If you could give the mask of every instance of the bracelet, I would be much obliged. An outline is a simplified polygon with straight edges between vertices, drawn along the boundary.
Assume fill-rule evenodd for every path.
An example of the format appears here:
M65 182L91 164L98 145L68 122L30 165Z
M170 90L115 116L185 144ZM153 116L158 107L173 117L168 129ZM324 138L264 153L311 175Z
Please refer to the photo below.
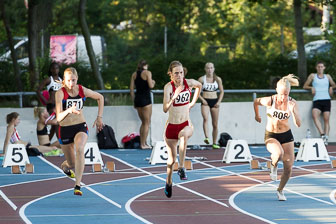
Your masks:
M97 117L99 118L103 118L103 117L98 115Z

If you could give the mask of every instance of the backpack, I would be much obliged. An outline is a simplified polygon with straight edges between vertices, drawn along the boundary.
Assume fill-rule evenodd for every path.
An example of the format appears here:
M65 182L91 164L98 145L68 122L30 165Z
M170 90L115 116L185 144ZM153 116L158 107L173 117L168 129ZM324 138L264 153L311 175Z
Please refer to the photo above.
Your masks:
M124 144L124 148L131 149L141 148L140 147L140 135L138 133L132 132L134 133L131 133L127 135L122 138L122 143Z
M104 125L103 129L99 132L97 134L98 147L101 149L117 149L118 147L117 141L116 140L114 131L111 126L107 125Z
M227 133L225 132L220 134L220 138L218 142L220 146L225 147L226 147L228 140L230 140L233 138Z

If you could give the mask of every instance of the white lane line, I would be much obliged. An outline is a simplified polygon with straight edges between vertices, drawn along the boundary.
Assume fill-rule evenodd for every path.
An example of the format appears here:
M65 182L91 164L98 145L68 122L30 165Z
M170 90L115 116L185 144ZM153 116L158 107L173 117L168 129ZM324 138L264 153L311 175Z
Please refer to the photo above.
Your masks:
M249 190L258 186L262 185L264 184L256 184L258 185L254 185L236 192L230 196L229 200L229 204L235 209L240 212L247 215L271 224L277 224L271 221L256 215L248 212L242 209L235 204L234 200L237 195L245 191Z
M97 216L129 216L129 214L127 213L118 213L104 214L96 213L98 214L92 213L88 214L86 213L84 214L79 214L63 215L55 215L51 214L45 215L30 215L29 217L41 218L42 217L80 217Z
M88 190L105 200L114 205L120 208L121 208L121 205L104 196L90 187L89 186L85 186L86 185L82 182L81 181L82 186L83 184ZM44 158L43 157L39 157L40 159L56 169L62 173L64 173L62 169L50 162ZM74 181L76 180L71 178L69 179L72 179Z
M275 224L275 223L271 221L256 215L248 212L238 207L234 202L234 198L239 194L242 192L243 192L261 185L265 185L265 184L276 188L277 186L269 183L273 181L267 182L259 181L259 180L245 176L240 174L235 174L237 175L244 178L258 182L259 184L243 189L237 192L230 196L229 200L229 204L238 211L250 216L268 223ZM286 188L284 189L292 193L297 194L304 197L324 203L331 205L332 205L330 202L326 201L316 198L293 191ZM231 171L226 170L221 168L216 167L206 163L199 161L198 162L200 163L209 167L210 167L230 173L234 175L235 173ZM268 160L267 158L256 156L257 157L262 158L266 160ZM297 176L300 177L302 176Z
M53 180L65 178L63 175L60 177L56 177L43 179L28 181L17 183L9 184L0 186L0 188L9 187L11 186L15 186L23 184L33 183L46 181L51 180Z
M330 200L335 204L336 204L336 189L332 191L329 196Z
M86 186L87 189L98 196L112 204L120 208L122 207L121 205L108 198L100 193L91 188L92 187Z
M295 168L305 171L313 173L318 173L325 176L333 178L336 178L336 175L328 174L324 172L319 172L312 169L303 168L306 166L316 166L314 165L318 166L327 164L330 162L326 163L328 162L324 163L316 164L309 164L301 166L297 166L293 165L293 168ZM251 156L262 159L269 161L271 161L271 159L264 157L253 155ZM282 161L278 161L281 163L282 163Z
M118 161L131 167L147 174L153 177L163 181L165 182L167 181L163 178L153 174L147 171L128 163L116 157L103 152L100 153L102 154L113 159L118 160ZM182 189L190 192L204 198L209 200L220 205L225 206L223 207L228 207L228 205L224 203L214 199L202 194L185 187L180 185L181 184L175 184L174 186L180 187ZM130 206L130 205L134 199L135 199L140 196L138 195L129 200L128 201L125 206L126 209L129 214L138 219L142 221L146 220L140 216L139 216L133 212Z
M19 212L20 216L24 221L25 223L30 224L31 224L30 220L26 217L25 213L25 209L31 204L35 202L43 199L54 195L57 194L62 193L66 191L68 191L71 189L67 189L65 190L59 191L36 199L29 202L25 204L20 208ZM98 196L117 207L121 208L121 205L111 200L94 190L90 187L86 187L87 189ZM45 162L59 171L63 174L63 170L53 164L45 159L45 158L38 156L41 160ZM80 183L84 185L86 184L82 183Z
M304 197L321 202L329 205L333 205L331 202L327 201L314 197L304 194L301 193L296 191L290 190L290 189L286 187L284 190L301 196ZM305 171L310 172L313 174L320 174L325 176L334 178L336 177L335 175L327 174L323 172L318 172L314 170L308 169L298 166L292 166L298 169L304 170ZM312 174L308 174L306 175L301 175L293 177L290 177L290 179L299 178L305 176L311 175ZM255 157L270 161L270 159L264 157L252 155L252 156L256 156ZM305 166L320 165L325 165L323 164L308 164ZM280 162L282 163L281 160ZM273 186L275 186L274 184Z
M12 210L17 210L17 206L3 193L4 192L0 190L0 196L14 209Z
M258 180L257 179L242 175L237 173L237 174L231 171L226 170L221 168L216 167L212 165L199 161L199 163L200 163L209 167L210 167L227 172L233 174L234 174L243 178L244 178L257 182L261 184L266 184L273 187L277 188L277 186L273 184L269 184L273 181L267 182L265 182ZM327 201L317 198L307 195L291 190L287 188L284 189L284 190L301 196L304 197L317 201L330 205L332 205L333 204L328 201ZM302 177L302 175L300 176L296 176L298 177Z

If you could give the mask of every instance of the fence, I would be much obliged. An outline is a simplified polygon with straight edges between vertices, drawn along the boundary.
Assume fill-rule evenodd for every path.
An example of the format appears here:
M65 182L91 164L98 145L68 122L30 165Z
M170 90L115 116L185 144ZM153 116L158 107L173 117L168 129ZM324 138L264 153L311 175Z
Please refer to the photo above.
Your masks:
M224 89L224 94L227 93L231 93L235 94L246 93L251 94L251 101L252 101L256 98L258 93L268 93L272 94L276 93L276 91L272 89L226 89L225 91ZM22 108L23 106L23 97L26 96L32 96L36 95L36 92L9 92L5 93L0 93L0 97L7 96L18 96L19 98L19 107ZM128 93L131 91L127 89L128 90L95 90L98 92L102 94L113 94ZM163 94L163 90L151 90L151 94L152 102L155 103L154 100L154 94ZM291 90L291 93L309 93L310 91L302 89L295 89Z

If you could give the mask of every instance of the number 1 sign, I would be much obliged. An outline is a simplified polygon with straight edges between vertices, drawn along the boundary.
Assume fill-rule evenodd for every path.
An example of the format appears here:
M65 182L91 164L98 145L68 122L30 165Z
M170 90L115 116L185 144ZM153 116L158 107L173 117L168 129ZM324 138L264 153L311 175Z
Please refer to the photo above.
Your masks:
M302 160L305 162L316 160L321 160L330 161L330 158L327 151L324 143L322 139L320 138L310 138L306 139L303 139L300 145L300 146L296 159L296 161Z

